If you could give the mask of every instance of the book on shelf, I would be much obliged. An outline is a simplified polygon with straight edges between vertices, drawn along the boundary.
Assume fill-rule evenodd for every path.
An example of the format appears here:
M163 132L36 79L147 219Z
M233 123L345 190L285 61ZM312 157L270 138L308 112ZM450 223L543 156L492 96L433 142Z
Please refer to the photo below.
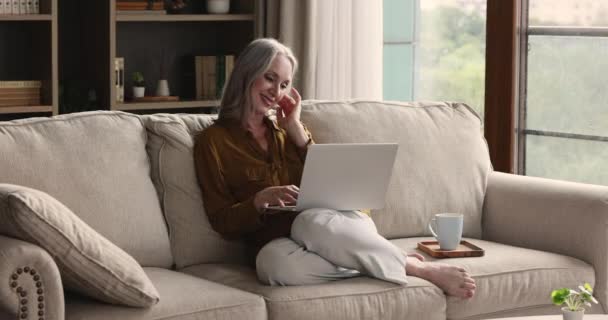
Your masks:
M40 105L41 95L41 81L0 81L0 107L19 106Z
M0 0L0 14L9 15L37 14L39 13L39 0Z
M116 9L119 10L164 10L164 1L155 1L150 4L146 1L116 1Z
M212 100L220 98L222 93L223 88L234 67L234 55L219 55L215 56L195 56L195 84L196 100Z
M114 65L115 75L116 102L124 102L124 57L117 57L116 56Z
M0 81L0 89L5 88L41 88L42 86L42 82L38 80L19 80L15 81Z
M118 10L117 9L116 14L121 15L162 15L167 14L166 10Z
M37 98L4 98L0 96L0 107L22 106L31 106L40 105L40 101L39 97Z

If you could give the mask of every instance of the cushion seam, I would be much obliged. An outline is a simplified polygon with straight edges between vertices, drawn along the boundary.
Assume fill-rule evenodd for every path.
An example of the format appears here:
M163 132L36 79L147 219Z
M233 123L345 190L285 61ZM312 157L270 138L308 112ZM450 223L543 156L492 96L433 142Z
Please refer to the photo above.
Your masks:
M522 273L534 271L548 270L575 270L579 269L584 270L588 269L585 267L554 267L550 268L544 267L540 267L536 268L532 268L519 270L507 271L496 273L490 274L476 275L472 275L473 278L486 278L494 276L499 276L509 274Z
M363 293L357 293L337 295L325 296L321 297L301 298L289 300L276 300L262 295L264 299L269 303L286 303L303 301L320 300L337 298L352 297L363 296L376 295L380 294L389 293L402 290L405 288L410 288L413 290L421 289L425 289L440 290L439 288L433 285L426 286L420 286L414 287L402 286L378 291ZM445 297L443 293L440 294Z
M106 267L99 263L94 259L92 259L89 255L85 254L62 232L39 216L37 212L30 207L20 196L17 192L10 192L9 195L13 196L19 199L30 211L34 213L35 217L43 223L50 227L74 247L76 251L84 257L93 264L106 272L116 279L122 284L128 288L135 291L134 293L142 295L150 299L156 300L156 298L143 291L136 287L124 281L113 272ZM21 228L24 232L23 228ZM28 234L30 237L32 236ZM129 254L125 252L127 255Z
M207 312L219 310L224 309L236 308L249 305L253 305L254 306L258 304L258 301L251 301L253 302L240 303L242 304L235 305L231 305L216 307L208 309L202 309L195 311L190 312L176 315L172 315L167 317L160 318L156 318L156 320L168 320L173 319L180 318L184 316L191 315L203 312ZM263 304L263 306L266 312L265 304ZM260 298L259 295L258 298Z

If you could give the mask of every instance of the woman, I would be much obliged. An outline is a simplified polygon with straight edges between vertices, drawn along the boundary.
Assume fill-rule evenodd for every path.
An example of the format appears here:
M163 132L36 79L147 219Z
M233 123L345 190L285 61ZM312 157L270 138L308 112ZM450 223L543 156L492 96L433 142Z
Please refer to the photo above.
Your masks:
M292 204L296 201L307 148L313 141L310 133L300 121L301 98L297 90L291 86L298 62L289 48L272 39L259 39L252 42L239 56L223 93L218 120L197 137L194 153L198 177L202 189L206 212L213 228L225 238L247 240L257 251L256 268L260 281L272 285L298 285L318 283L357 276L362 274L397 283L407 284L407 274L429 280L444 290L447 294L464 298L472 297L476 288L474 281L462 268L436 263L426 263L419 254L408 255L378 234L374 224L369 216L358 211L342 212L325 209L310 209L300 213L268 210L268 206Z

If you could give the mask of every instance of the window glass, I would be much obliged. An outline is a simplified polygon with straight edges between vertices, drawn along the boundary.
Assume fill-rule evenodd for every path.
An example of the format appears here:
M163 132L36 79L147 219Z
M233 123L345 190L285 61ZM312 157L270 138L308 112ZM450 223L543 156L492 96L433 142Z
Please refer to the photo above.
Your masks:
M603 0L529 0L529 26L608 26L608 1Z
M415 56L415 69L416 75L414 87L414 99L419 100L441 100L465 102L475 109L483 116L485 81L485 40L486 18L486 0L422 0L420 4L420 16L418 24L418 39Z
M578 182L608 185L608 179L608 142L602 141L594 141L543 136L527 135L526 142L526 175L573 181Z
M608 38L585 37L530 36L528 49L527 110L527 129L554 131L579 134L608 136L608 91L606 87L608 71L608 59L597 57L608 57Z

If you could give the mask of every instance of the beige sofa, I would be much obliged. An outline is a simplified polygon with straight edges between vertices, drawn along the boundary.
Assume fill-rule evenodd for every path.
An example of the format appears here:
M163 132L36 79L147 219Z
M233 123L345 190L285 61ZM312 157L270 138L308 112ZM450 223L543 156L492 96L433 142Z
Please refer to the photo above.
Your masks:
M588 282L594 285L599 304L587 313L603 313L608 306L608 187L563 182L493 172L478 116L464 103L400 103L357 101L305 101L302 118L318 142L398 142L400 146L384 210L371 212L380 233L405 250L414 251L418 241L430 239L425 226L433 213L460 212L465 215L464 234L470 241L486 250L484 257L447 259L442 262L464 266L477 281L477 293L470 301L446 296L432 283L412 276L407 286L361 277L319 285L292 287L270 287L258 283L254 270L245 264L245 244L226 241L211 229L205 215L192 161L192 136L212 123L212 115L135 115L119 112L91 112L0 123L0 183L25 186L46 192L72 210L82 221L133 257L140 264L160 296L160 302L146 309L107 304L63 289L62 269L43 247L45 239L38 239L41 246L0 234L0 319L267 319L478 319L523 315L559 313L559 308L550 304L551 289ZM35 268L45 291L37 291L34 277L21 277L15 286L11 277L24 267Z

